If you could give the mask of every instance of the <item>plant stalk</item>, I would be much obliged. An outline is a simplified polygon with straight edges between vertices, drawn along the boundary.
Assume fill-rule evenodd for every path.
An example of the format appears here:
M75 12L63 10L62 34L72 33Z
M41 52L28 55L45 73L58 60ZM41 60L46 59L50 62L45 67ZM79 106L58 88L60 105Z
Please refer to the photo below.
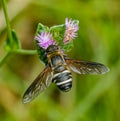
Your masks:
M12 44L13 40L11 29L10 23L7 11L6 0L2 0L2 3L4 14L7 27L8 37L10 41L11 45L11 49L12 48Z

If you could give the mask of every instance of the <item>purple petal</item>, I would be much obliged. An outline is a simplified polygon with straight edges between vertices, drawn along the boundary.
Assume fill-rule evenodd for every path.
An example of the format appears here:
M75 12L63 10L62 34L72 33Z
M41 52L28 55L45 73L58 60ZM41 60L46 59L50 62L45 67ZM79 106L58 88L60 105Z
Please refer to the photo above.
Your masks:
M35 35L35 39L38 41L38 45L44 49L47 49L48 47L49 46L53 44L54 44L54 40L52 38L52 34L49 33L51 32L42 32L42 33L37 35L36 37Z
M64 41L63 39L64 43L65 44L66 44L73 40L76 36L77 38L77 33L75 32L77 32L79 28L77 24L76 24L74 20L70 19L69 21L67 17L65 20L66 29L64 37Z

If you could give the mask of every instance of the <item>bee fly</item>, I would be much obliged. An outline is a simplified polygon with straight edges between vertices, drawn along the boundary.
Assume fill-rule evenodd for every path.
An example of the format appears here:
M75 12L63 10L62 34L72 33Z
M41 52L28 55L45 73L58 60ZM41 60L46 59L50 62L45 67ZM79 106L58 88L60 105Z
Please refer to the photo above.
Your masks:
M89 62L72 59L71 59L64 55L63 54L60 50L58 45L51 45L46 49L46 53L48 62L45 68L38 76L26 91L23 97L23 103L27 103L34 99L39 94L47 88L52 82L56 84L60 90L66 92L70 90L72 86L72 77L71 70L79 74L103 74L109 71L109 67L108 69L105 65L99 63L93 62Z

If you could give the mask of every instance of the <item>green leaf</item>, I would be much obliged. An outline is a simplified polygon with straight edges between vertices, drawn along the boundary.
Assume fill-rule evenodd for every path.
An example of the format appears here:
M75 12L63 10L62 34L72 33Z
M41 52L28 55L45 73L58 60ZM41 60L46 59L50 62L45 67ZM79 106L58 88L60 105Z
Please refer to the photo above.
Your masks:
M74 20L74 23L78 25L79 25L79 20Z
M35 42L37 49L38 55L41 61L46 65L48 64L47 57L45 55L45 50L36 43Z
M21 48L21 44L15 31L13 29L12 32L13 43L14 47L13 45L14 49L20 49Z
M41 34L41 32L49 32L49 28L48 27L43 25L44 24L38 23L37 30L36 31L36 35Z
M13 40L11 44L11 42L9 38L8 39L8 35L7 37L5 45L5 47L4 47L6 51L9 51L19 49L21 48L21 45L16 33L13 29L12 32L11 30Z
M50 28L50 32L51 32L54 40L57 41L58 45L62 47L60 48L63 48L63 42L65 30L65 24L61 24L63 25L57 25Z
M73 42L72 40L70 43L64 45L63 48L66 52L68 52L74 47Z

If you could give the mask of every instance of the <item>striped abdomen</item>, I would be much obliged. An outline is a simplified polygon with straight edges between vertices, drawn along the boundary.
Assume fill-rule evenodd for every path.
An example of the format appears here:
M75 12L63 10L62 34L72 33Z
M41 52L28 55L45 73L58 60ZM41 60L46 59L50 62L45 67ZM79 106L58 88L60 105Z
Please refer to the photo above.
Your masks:
M69 91L71 89L72 85L72 76L71 72L67 69L66 68L64 65L60 65L58 66L54 69L54 73L53 80L52 81L57 85L60 90L65 91Z

